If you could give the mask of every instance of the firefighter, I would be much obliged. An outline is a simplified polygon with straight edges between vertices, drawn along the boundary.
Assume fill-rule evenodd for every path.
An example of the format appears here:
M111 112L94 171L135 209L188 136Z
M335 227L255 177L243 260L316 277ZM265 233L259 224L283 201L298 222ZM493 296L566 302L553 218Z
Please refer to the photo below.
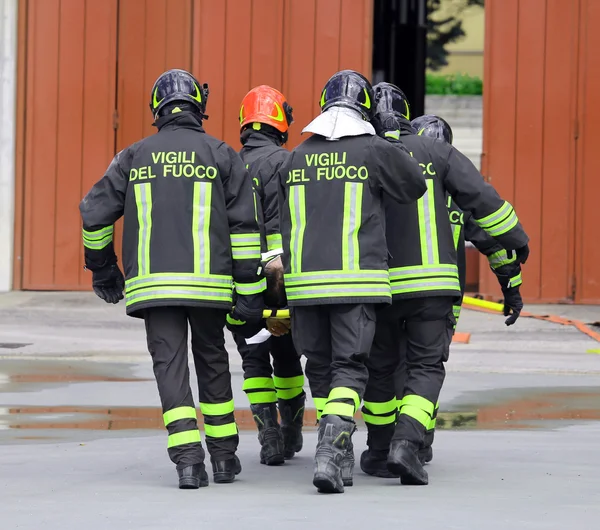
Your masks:
M516 261L524 264L528 254L528 239L511 205L501 199L466 157L446 142L416 134L410 123L410 108L402 91L389 83L380 83L375 87L376 107L373 123L378 135L400 140L418 162L427 181L427 192L413 205L399 205L386 200L386 237L390 255L390 276L393 304L379 313L373 347L368 361L369 377L362 411L368 430L368 449L361 457L361 467L366 473L381 476L399 476L403 484L426 485L429 478L419 458L418 451L423 446L425 434L430 427L445 375L444 364L447 360L455 323L453 305L461 296L455 248L445 195L450 194L462 210L471 212L476 223L507 250L515 251ZM397 415L394 375L403 341L406 352L406 377L400 410Z
M521 267L518 262L514 251L504 249L501 245L475 222L470 212L463 212L448 194L447 203L455 248L457 252L457 260L459 280L461 291L461 299L452 307L457 323L459 318L466 284L466 260L465 241L471 242L477 249L481 253L487 257L491 269L497 277L504 297L504 315L508 317L505 321L506 326L513 325L518 318L523 307L522 299L520 294L521 276ZM443 118L432 115L426 115L413 119L411 124L419 136L427 136L445 141L449 144L453 144L453 132L450 126ZM436 405L433 418L425 437L424 445L419 451L420 460L424 463L430 462L433 457L432 446L436 420L439 404ZM399 370L401 383L397 384L397 390L403 387L403 370Z
M95 184L80 204L86 268L93 272L92 285L97 295L109 303L118 303L126 289L126 311L129 316L144 319L148 344L162 405L164 422L168 432L168 456L176 464L180 489L194 489L208 485L203 449L189 379L187 343L189 325L207 448L210 454L214 481L218 483L232 482L241 469L237 456L238 430L235 421L230 372L223 330L227 314L232 308L232 280L238 294L232 318L253 322L262 318L264 281L260 273L260 237L255 215L251 181L237 153L225 143L206 134L202 128L209 87L201 84L187 71L170 69L157 79L150 94L150 106L158 132L128 147L116 155L102 179ZM117 263L113 245L113 224L124 216L123 253L125 281Z
M333 75L325 85L320 98L321 114L302 131L314 134L293 150L278 172L280 219L287 299L292 311L292 332L295 345L307 359L306 372L313 397L320 416L313 483L321 493L342 493L345 485L351 485L354 457L351 437L355 429L353 417L361 402L367 378L366 362L375 330L375 304L390 304L391 299L383 225L382 195L388 194L397 201L406 203L416 200L425 192L425 182L417 163L402 147L393 145L377 137L370 121L374 100L371 83L356 71L344 70Z
M244 389L250 402L250 406L258 431L258 437L261 445L260 462L269 465L280 465L300 451L303 443L302 434L305 400L303 369L289 332L289 323L276 320L266 320L269 329L275 336L259 344L248 344L242 333L235 331L236 326L231 326L238 349L242 357L242 366L244 373ZM256 195L257 213L262 227L267 209L270 224L277 221L277 193L266 196L265 191L277 168L289 153L283 146L287 142L289 126L293 123L292 108L281 93L272 87L261 85L250 90L241 103L240 114L240 139L242 146L240 155L253 180ZM280 236L270 235L263 243L263 260L265 272L269 271L266 301L268 305L285 303L278 285L282 272L280 256L282 252ZM281 416L281 428L278 422L277 407Z

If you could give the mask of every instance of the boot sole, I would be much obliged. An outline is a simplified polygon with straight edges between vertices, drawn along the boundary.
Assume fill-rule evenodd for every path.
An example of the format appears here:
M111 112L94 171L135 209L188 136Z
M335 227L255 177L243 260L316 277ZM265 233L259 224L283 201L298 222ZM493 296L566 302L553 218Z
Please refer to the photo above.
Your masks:
M179 481L179 489L198 489L202 487L207 487L209 484L208 479L199 480L197 479L187 478Z
M324 473L315 473L313 480L313 484L317 489L319 493L344 493L344 486L339 484L328 475Z
M388 470L392 473L397 474L400 478L401 484L408 485L428 485L428 478L426 474L422 475L415 473L410 464L404 458L397 461L387 461Z
M361 470L367 475L379 478L394 479L400 478L400 475L393 473L389 470L373 469L361 466Z
M275 455L268 458L264 458L260 460L260 463L269 466L278 466L284 464L285 460L284 455Z
M219 473L213 475L213 481L216 483L221 484L230 483L234 482L235 478L235 474L229 474Z

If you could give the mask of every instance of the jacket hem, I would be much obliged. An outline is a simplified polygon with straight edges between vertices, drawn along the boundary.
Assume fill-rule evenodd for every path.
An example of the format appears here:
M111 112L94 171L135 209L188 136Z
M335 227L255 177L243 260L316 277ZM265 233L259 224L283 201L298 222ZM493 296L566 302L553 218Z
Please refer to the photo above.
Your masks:
M136 318L144 318L143 311L146 309L156 307L166 307L170 306L177 307L198 307L220 309L227 311L231 311L233 305L229 302L224 302L205 300L162 299L160 300L150 300L130 305L126 310L126 315Z
M379 296L375 297L355 297L323 298L306 299L296 300L288 300L288 305L292 307L297 306L333 305L334 304L391 304L393 298L384 296Z
M453 297L457 299L457 300L461 300L463 295L462 292L455 290L432 290L430 291L424 291L404 293L392 294L393 301L400 300L423 298L445 296Z

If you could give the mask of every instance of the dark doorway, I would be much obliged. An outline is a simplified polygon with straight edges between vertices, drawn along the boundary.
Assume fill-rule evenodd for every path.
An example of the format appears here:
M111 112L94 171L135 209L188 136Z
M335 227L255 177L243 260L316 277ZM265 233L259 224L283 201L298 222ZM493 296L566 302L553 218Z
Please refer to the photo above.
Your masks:
M427 23L427 0L374 0L373 84L383 81L391 82L402 89L411 103L413 118L424 114L425 98L425 68L427 45L426 39Z

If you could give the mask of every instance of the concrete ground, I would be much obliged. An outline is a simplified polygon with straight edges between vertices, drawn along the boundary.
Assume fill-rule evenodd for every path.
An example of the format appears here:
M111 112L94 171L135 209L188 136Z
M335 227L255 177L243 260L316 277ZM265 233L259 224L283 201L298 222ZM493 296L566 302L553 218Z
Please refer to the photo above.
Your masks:
M241 363L230 339L229 345L235 397L241 429L240 456L244 469L236 483L189 491L177 490L175 470L166 455L166 435L162 427L157 393L141 322L125 317L123 305L108 306L89 293L11 293L0 296L0 529L159 529L204 523L215 529L302 528L360 529L373 524L415 525L419 530L458 529L597 529L600 516L600 453L597 449L600 432L600 344L572 328L522 317L514 327L505 328L502 317L464 310L458 330L472 332L470 344L454 344L442 397L434 460L429 467L429 487L404 487L395 480L374 479L355 469L355 485L343 495L319 495L311 484L312 457L316 440L314 427L307 426L304 451L280 468L267 468L258 464L258 441L245 411L247 401L241 390ZM529 306L529 312L557 314L590 322L600 321L599 307L567 306ZM360 426L355 438L357 459L364 448L365 428Z

